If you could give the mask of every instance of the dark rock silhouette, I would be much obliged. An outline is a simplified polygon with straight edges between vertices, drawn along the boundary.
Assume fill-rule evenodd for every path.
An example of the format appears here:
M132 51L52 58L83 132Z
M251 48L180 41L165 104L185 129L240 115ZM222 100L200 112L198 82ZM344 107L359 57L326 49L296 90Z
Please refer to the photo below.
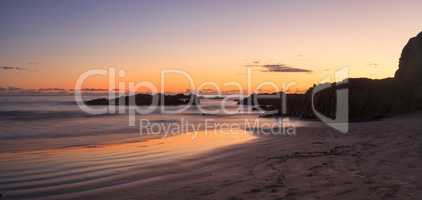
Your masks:
M422 108L422 43L422 33L419 33L419 35L413 38L411 38L404 48L401 55L399 65L399 69L396 71L395 78L398 86L397 91L401 101L396 103L395 107L396 111L401 112L406 112Z
M411 38L404 48L402 52L399 64L399 68L396 73L394 78L390 78L379 80L374 80L363 78L348 79L345 85L341 85L333 84L333 87L327 89L321 92L314 97L315 101L315 106L318 111L334 118L335 108L335 90L343 88L349 88L349 117L350 121L364 121L378 119L382 117L391 116L397 114L410 112L422 109L422 32L418 36ZM304 115L314 117L310 104L310 96L313 88L310 88L306 94L306 107L304 111Z
M139 106L158 105L162 105L173 106L190 104L195 105L199 104L199 99L195 94L187 95L182 94L172 95L165 95L160 93L155 95L145 94L138 94L131 96L124 96L113 99L102 98L90 100L85 102L88 105L94 106L99 105L135 105Z
M189 103L191 105L195 106L200 105L200 98L195 94L190 94L188 98L189 100L188 104Z
M331 83L331 86L315 94L314 98L314 105L316 110L328 117L335 118L336 108L336 92L340 89L348 88L349 98L349 121L362 121L375 120L380 118L418 110L422 110L422 32L417 37L410 39L402 52L399 64L399 68L396 73L394 78L389 78L378 80L374 80L366 78L356 78L348 79L340 83ZM252 94L251 96L240 101L241 104L256 106L257 103L261 109L271 108L269 110L279 109L278 116L284 113L285 115L306 118L316 118L312 108L312 92L316 86L314 85L304 94L300 95L294 94L288 94L286 98L287 100L287 109L282 112L280 106L283 98L268 100L260 99L260 95ZM258 100L251 102L253 98L258 98Z
M305 95L301 94L285 94L280 92L278 93L273 93L253 94L240 100L239 99L239 104L243 105L252 106L256 109L260 109L268 112L265 117L288 115L286 116L299 116L303 111L303 104ZM283 100L286 99L285 105L283 105Z
M395 74L395 79L401 83L407 85L416 84L421 85L422 83L422 32L417 36L410 39L404 48L401 55L399 63L399 68Z
M395 99L395 93L393 88L396 87L393 79L389 78L380 80L373 80L365 78L356 78L354 79L349 79L340 84L333 83L331 87L315 94L314 99L314 105L316 110L326 116L334 119L336 116L336 103L337 105L336 91L343 89L348 89L349 99L348 103L349 109L349 121L364 121L378 119L390 115L392 112L392 106ZM307 91L305 101L305 108L303 112L304 117L312 118L316 117L312 109L311 98L313 87Z

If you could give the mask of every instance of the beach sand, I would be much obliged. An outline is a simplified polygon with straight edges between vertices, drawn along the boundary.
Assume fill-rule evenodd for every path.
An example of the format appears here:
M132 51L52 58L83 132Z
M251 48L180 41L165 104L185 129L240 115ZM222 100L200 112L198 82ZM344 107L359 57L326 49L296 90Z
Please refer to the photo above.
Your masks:
M124 158L117 157L112 161L98 159L102 166L112 167L108 161L116 165L116 158L126 162L130 160L135 166L119 166L113 169L92 168L93 172L84 179L76 180L73 176L83 177L84 173L75 173L72 177L75 181L61 180L57 186L47 182L48 187L42 187L42 180L37 180L40 188L25 188L22 182L15 182L15 195L0 188L4 195L3 199L13 199L12 197L51 199L225 199L230 200L253 199L397 199L417 199L422 197L422 114L419 113L371 122L353 123L349 133L343 134L325 126L298 128L295 136L272 136L246 137L241 140L237 140L229 145L221 145L218 149L192 145L193 149L204 149L192 154L150 165L138 166L137 161L129 158L134 152L126 154L121 145L115 156L124 156ZM134 142L125 144L128 152L130 146L146 144L144 142ZM13 183L0 179L0 187ZM101 146L92 147L92 152L103 151ZM52 172L51 167L45 173Z

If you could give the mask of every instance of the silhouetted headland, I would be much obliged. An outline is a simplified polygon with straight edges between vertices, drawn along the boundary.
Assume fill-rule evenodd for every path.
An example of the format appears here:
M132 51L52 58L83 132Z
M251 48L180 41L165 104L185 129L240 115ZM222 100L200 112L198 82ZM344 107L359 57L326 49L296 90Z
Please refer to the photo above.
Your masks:
M394 78L389 78L376 80L365 78L353 78L337 83L333 83L327 88L315 94L314 99L314 106L317 111L329 117L335 118L336 108L336 90L347 88L349 95L349 121L368 121L403 113L413 112L422 109L422 32L418 36L411 38L403 50L400 58L399 67ZM282 103L280 98L272 98L268 99L266 94L259 95L255 94L239 101L239 104L255 106L256 101L261 109L277 111L270 115L279 116L284 115L305 118L316 118L312 108L312 92L314 88L321 85L315 85L309 88L305 94L286 94L286 109L281 111ZM257 100L253 101L254 97Z

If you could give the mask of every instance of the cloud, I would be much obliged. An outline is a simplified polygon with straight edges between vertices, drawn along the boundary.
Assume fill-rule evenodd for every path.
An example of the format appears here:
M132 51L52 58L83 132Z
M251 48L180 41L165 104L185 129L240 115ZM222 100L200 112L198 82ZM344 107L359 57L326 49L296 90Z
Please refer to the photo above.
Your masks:
M311 70L300 68L292 67L284 65L264 65L261 67L266 68L265 72L312 72Z
M282 64L266 64L264 65L247 65L247 67L257 67L263 69L260 71L265 72L272 72L289 73L309 73L313 71L311 70L301 68L289 66Z
M378 63L370 62L369 65L370 67L374 67L375 68L379 66L379 64Z
M28 69L20 67L5 66L0 66L0 69L3 70L11 70L24 71L28 71Z

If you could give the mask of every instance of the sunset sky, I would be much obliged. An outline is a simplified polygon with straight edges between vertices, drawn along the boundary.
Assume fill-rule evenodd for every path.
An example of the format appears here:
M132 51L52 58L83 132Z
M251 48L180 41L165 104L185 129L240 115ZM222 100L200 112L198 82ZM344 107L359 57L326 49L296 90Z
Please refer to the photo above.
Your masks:
M242 1L238 0L204 1L199 0L185 1L107 1L77 0L67 1L53 0L49 1L39 0L1 0L0 8L0 87L37 88L73 88L80 74L90 69L113 67L126 71L125 81L151 81L158 86L160 81L160 69L180 69L190 74L196 84L206 81L213 81L222 86L225 82L236 81L246 85L246 69L252 69L253 86L265 81L273 81L280 84L290 81L295 81L295 90L301 91L328 76L341 67L349 67L351 77L383 78L393 76L397 68L401 50L408 40L422 30L422 0L399 1L395 0L382 0L370 1L364 0L342 1L335 0L307 1L293 0L263 1ZM186 81L182 77L168 77L167 91L187 91ZM102 77L88 80L84 86L88 88L108 88L106 80ZM279 70L270 66L281 66L299 69L291 71ZM260 67L247 67L247 65L260 65Z

